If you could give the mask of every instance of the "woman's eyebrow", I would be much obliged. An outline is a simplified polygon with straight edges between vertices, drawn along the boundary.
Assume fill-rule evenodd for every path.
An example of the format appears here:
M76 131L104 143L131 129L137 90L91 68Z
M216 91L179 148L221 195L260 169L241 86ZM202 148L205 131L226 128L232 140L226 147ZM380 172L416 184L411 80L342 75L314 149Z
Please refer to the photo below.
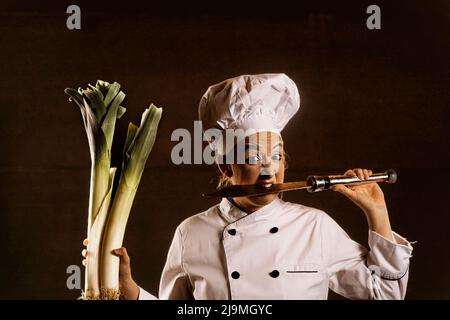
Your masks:
M283 144L281 143L279 143L275 145L274 144L273 149L280 147L281 149L283 146Z
M248 143L245 144L245 148L246 150L248 149L252 149L256 150L261 149L261 146L256 144ZM272 148L272 149L281 148L283 147L283 144L281 143L279 143L275 145Z
M248 149L252 149L257 150L261 148L260 146L252 143L246 143L245 146L246 151Z

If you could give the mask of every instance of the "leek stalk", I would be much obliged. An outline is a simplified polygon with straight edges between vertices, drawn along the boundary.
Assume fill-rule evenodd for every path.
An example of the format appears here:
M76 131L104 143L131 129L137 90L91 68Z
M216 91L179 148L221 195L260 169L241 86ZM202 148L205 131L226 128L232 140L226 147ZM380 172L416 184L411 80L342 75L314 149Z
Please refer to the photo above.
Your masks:
M119 182L109 214L107 223L103 237L101 256L101 264L100 269L102 293L108 299L114 299L118 297L119 293L119 258L112 254L113 249L121 248L126 226L133 202L147 159L154 144L156 137L158 124L162 115L162 109L155 107L153 104L143 113L141 123L139 128L130 123L128 130L124 151L121 176Z

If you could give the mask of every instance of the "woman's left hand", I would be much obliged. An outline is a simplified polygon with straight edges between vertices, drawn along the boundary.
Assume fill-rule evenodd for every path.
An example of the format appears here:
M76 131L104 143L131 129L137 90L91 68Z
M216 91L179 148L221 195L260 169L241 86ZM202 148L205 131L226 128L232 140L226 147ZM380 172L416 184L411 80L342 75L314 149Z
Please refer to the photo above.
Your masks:
M332 190L343 194L351 200L363 210L366 216L370 229L390 240L393 240L393 235L390 224L388 212L383 193L377 182L370 183L359 185L351 185L347 186L340 184L331 187ZM372 174L372 170L357 168L355 169L346 171L344 175L352 177L356 176L360 179L368 179Z
M331 187L332 190L340 193L346 196L362 209L366 213L386 209L386 205L383 192L380 187L376 182L369 183L360 185L351 185L347 186L340 184ZM368 179L372 175L372 171L366 169L357 168L348 170L343 174L346 176L353 177L357 177L360 179Z

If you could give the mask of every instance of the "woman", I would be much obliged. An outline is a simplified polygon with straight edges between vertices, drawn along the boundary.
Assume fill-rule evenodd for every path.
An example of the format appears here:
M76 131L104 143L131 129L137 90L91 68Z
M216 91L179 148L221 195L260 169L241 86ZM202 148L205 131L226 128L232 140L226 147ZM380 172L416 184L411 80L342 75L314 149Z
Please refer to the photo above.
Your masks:
M222 199L221 203L183 221L176 230L161 278L159 298L164 299L327 299L329 288L345 297L355 299L403 299L405 295L412 247L408 241L392 231L383 193L377 183L348 187L341 185L334 186L333 190L346 196L362 209L366 216L369 227L369 251L349 238L347 234L323 211L297 204L282 201L277 194ZM225 182L229 184L259 184L267 187L272 184L284 182L285 156L281 131L299 108L300 100L297 88L293 81L284 74L265 74L261 75L246 75L230 79L210 87L202 98L199 111L204 128L217 128L224 133L209 141L217 156L217 162ZM124 247L113 252L121 258L120 271L120 289L125 299L153 299L157 298L139 287L132 279L129 258ZM366 179L372 174L371 170L357 168L346 171L345 175ZM231 151L239 158L237 145L241 142L244 146L244 162L226 162ZM245 130L245 134L227 145L225 130Z

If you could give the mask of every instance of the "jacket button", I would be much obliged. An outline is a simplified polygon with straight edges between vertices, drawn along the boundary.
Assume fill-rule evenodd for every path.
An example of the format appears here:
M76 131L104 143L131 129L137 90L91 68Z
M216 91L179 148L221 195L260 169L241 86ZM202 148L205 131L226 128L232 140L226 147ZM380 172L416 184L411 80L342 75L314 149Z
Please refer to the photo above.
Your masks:
M273 233L271 234L278 232L279 229L276 227L274 227L270 229L270 233Z
M277 270L274 270L268 274L273 278L277 278L279 275L279 271Z
M240 276L239 272L235 271L231 273L232 278L234 279L238 279Z
M236 229L229 229L228 232L229 234L234 236L235 234L236 236Z

